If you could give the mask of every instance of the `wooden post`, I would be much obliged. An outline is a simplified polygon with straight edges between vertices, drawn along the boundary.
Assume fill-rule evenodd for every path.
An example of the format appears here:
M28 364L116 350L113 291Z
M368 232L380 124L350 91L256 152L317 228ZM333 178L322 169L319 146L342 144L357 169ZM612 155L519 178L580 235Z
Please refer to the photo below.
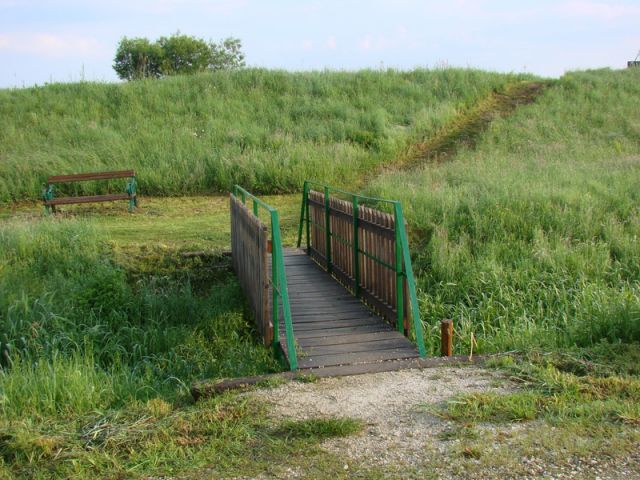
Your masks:
M441 322L441 356L452 356L453 352L453 320L449 319L442 319Z

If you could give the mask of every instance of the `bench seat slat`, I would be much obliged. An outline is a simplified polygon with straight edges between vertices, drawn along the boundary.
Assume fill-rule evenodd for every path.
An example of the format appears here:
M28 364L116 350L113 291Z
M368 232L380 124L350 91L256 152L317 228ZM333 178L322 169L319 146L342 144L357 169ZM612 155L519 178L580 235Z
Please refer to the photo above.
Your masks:
M51 206L56 205L87 203L121 200L128 200L135 197L135 195L131 197L126 193L119 193L117 194L97 195L91 196L69 197L62 197L51 200L45 202L45 205Z
M124 171L100 172L66 175L51 176L47 179L49 184L56 183L66 183L78 181L103 180L121 178L135 177L135 170L122 170Z

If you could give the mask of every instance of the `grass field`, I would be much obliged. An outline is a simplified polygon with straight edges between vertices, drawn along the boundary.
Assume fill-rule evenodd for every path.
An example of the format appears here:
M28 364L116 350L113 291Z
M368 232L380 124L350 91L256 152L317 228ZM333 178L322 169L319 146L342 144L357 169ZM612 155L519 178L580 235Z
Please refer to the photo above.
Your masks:
M403 200L413 233L413 247L422 295L421 306L433 338L440 318L452 318L456 321L458 353L468 351L472 331L482 351L526 350L533 347L556 349L592 345L601 341L640 341L640 218L638 185L640 181L640 118L636 107L640 92L640 71L603 71L568 74L541 96L535 104L521 107L508 118L496 119L474 149L462 149L454 158L442 163L428 163L419 168L387 174L368 186L371 194Z
M39 198L42 184L49 175L79 172L135 168L143 195L178 195L225 192L236 182L259 193L279 193L297 190L304 179L312 176L336 184L351 184L374 167L392 159L409 144L427 136L461 110L518 77L463 69L417 70L408 72L382 71L290 73L255 69L237 71L118 84L57 84L21 90L0 90L0 115L4 120L0 135L0 202ZM86 183L78 187L79 193L96 191L104 186Z
M335 420L278 424L264 408L233 394L193 405L187 391L191 380L273 372L282 367L255 339L239 287L221 251L228 248L229 225L226 196L176 196L184 193L223 191L233 180L261 192L298 191L302 179L321 164L323 172L315 178L403 201L411 232L411 245L430 354L438 352L438 320L452 317L456 325L456 353L468 353L472 332L478 340L478 352L537 350L556 353L521 355L494 365L523 381L523 391L507 397L477 396L463 397L435 412L455 422L470 453L462 455L470 468L483 443L472 435L474 423L540 421L540 433L552 425L557 446L577 455L630 451L637 442L637 360L640 340L640 230L637 186L640 180L639 71L570 73L546 88L536 102L498 119L443 161L426 160L395 164L412 142L421 142L437 132L445 139L453 114L474 113L470 105L516 77L462 71L291 74L248 69L233 81L225 76L170 79L155 83L54 85L36 89L0 92L0 108L10 124L0 135L0 199L0 239L0 478L123 478L178 474L214 466L212 475L255 474L276 464L304 468L311 478L346 478L342 458L316 448L320 439L358 432L358 423ZM50 172L77 168L88 170L133 166L139 170L144 192L140 209L130 216L124 203L69 207L56 217L43 217L41 205L23 200L37 196L40 181ZM294 244L300 197L294 193L266 197L282 215L285 243ZM362 478L383 478L385 473L351 464ZM369 140L359 142L339 128L369 131ZM244 147L228 132L247 127ZM591 436L591 443L581 451L570 439ZM204 121L204 142L189 129ZM379 130L366 128L376 115L384 119ZM516 446L520 455L539 447L530 444ZM283 133L283 142L272 146L269 139ZM212 94L213 88L225 90L225 97ZM157 111L172 113L173 124ZM175 197L151 197L147 193L170 194Z

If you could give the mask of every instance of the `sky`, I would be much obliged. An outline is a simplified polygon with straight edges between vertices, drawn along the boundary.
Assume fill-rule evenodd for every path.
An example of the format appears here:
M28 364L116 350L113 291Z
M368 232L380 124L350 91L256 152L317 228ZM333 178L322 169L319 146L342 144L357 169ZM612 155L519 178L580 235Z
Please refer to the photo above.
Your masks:
M111 64L121 37L144 37L154 40L177 32L213 41L232 36L241 39L248 66L296 70L352 70L364 68L384 69L440 68L444 66L471 67L504 72L528 72L549 77L557 77L570 70L606 67L622 68L640 51L640 0L441 0L322 0L102 0L0 0L0 89L82 80L118 81Z

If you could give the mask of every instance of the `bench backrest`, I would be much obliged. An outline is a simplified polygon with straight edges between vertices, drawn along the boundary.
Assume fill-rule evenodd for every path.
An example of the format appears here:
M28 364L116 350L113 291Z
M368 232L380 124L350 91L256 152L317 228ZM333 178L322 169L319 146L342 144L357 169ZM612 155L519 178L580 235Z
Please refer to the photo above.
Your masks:
M87 173L68 175L49 176L48 180L48 184L59 183L66 183L79 181L102 180L135 177L135 170L123 170L121 171Z

